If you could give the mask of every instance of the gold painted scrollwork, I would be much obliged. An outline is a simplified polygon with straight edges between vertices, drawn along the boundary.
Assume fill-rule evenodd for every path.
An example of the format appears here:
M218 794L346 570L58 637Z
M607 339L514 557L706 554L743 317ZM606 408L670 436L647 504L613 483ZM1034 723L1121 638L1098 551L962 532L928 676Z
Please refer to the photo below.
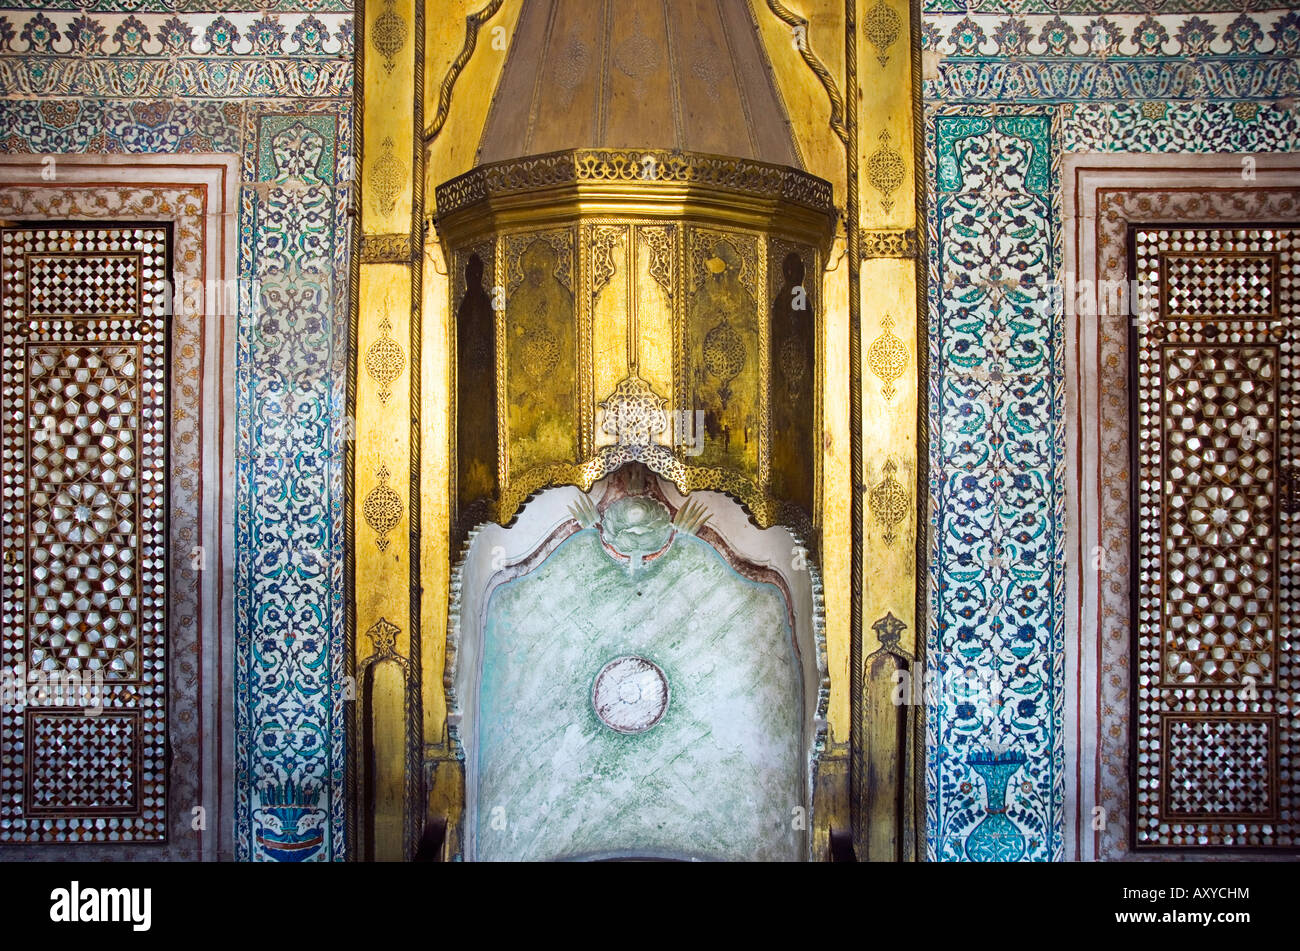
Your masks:
M894 206L893 195L900 187L904 179L906 167L901 155L892 146L888 129L883 129L878 138L881 145L869 156L867 169L870 182L883 196L880 203L883 210L888 214Z
M371 31L371 43L383 58L385 69L391 73L396 67L395 57L405 46L409 32L409 26L406 20L394 10L395 0L385 0L386 8L374 21Z
M867 352L867 365L883 384L881 392L886 402L892 402L897 394L895 384L903 376L910 358L906 345L893 331L894 319L891 314L886 313L881 321L882 333L873 341Z
M754 481L728 468L689 465L678 459L670 448L651 441L668 423L662 412L666 401L639 378L628 378L601 404L607 424L613 427L619 444L604 447L583 463L574 465L560 463L536 467L520 474L503 491L496 515L498 521L506 525L530 496L548 486L575 485L587 492L596 482L632 462L639 462L670 481L684 494L699 491L718 491L729 495L741 504L761 528L784 523L805 538L815 537L810 516L798 506L773 498Z
M376 209L385 217L392 215L409 178L409 168L395 153L394 139L389 137L384 139L379 156L372 167L371 181Z
M400 521L404 511L401 497L388 483L390 474L386 466L381 465L376 473L378 483L367 495L363 503L363 514L367 524L376 535L376 545L381 552L386 550L389 544L388 534Z
M825 214L833 212L833 193L829 183L799 170L752 160L660 150L582 149L480 166L436 188L437 207L441 218L492 196L496 198L554 186L611 183L635 183L649 190L690 185L727 192L756 194L779 199ZM653 168L653 175L646 175L647 168Z
M669 300L674 296L673 262L676 227L671 225L643 227L638 229L642 238L650 252L649 274L664 290Z
M663 433L667 428L666 399L656 394L650 386L638 376L633 375L620 382L614 392L598 405L604 414L602 429L606 434L615 437L618 445L650 445L654 437Z
M382 617L365 632L373 644L373 652L370 659L374 661L400 658L396 646L396 639L400 632L400 628Z
M367 349L365 361L367 372L379 386L378 397L381 403L387 404L392 395L391 384L401 376L406 364L406 356L400 345L391 337L392 325L386 314L379 326L381 336Z
M910 228L902 230L872 230L862 229L860 233L860 252L863 259L885 258L914 259L919 255L919 244L917 230Z
M912 499L906 488L895 477L898 466L892 459L887 459L883 468L884 478L870 490L868 498L872 512L876 520L884 529L883 538L887 546L892 546L897 539L897 528L907 518L913 507Z
M505 360L504 425L501 431L508 436L507 470L502 481L508 483L516 472L526 471L544 462L579 458L578 434L575 429L578 409L578 331L573 279L575 267L572 229L511 235L505 241L507 288L504 310L498 313L498 334Z
M588 246L591 252L592 300L597 299L616 273L616 267L614 259L614 250L625 233L627 228L616 226L599 226L591 226L588 232Z
M897 39L901 31L902 21L898 14L883 0L879 1L867 11L863 22L864 34L876 50L878 63L883 67L887 64L889 57L889 49Z
M363 264L390 263L409 263L412 256L412 243L410 234L372 234L362 236L361 260Z

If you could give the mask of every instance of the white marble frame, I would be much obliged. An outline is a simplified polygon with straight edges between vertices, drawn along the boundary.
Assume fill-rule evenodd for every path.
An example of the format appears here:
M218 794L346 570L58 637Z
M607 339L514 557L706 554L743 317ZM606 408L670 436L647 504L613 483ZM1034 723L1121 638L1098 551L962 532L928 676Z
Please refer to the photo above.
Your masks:
M178 315L199 323L204 355L200 373L200 395L205 417L197 421L200 437L202 492L199 502L200 545L205 549L205 570L199 572L202 689L198 731L205 747L198 752L204 803L177 803L169 790L168 842L164 845L50 845L6 846L0 853L0 861L20 857L12 850L21 849L30 858L228 860L234 858L234 591L235 383L237 299L224 292L206 294L201 311L192 309L181 292L173 296ZM205 288L236 288L240 159L234 154L0 155L0 190L19 193L29 190L85 192L97 187L162 192L174 188L200 189L206 198L206 213L199 225L202 235L202 278ZM179 812L186 813L184 825L190 826L197 805L205 810L206 829L196 831L200 844L198 851L169 835L178 827ZM112 220L121 214L110 200L88 212L82 207L58 220ZM164 209L157 201L142 220L176 223L181 209ZM182 290L179 266L173 268L173 287ZM170 566L191 552L169 552ZM173 659L169 659L168 678L178 676ZM169 698L169 720L178 714ZM167 778L171 787L174 765Z

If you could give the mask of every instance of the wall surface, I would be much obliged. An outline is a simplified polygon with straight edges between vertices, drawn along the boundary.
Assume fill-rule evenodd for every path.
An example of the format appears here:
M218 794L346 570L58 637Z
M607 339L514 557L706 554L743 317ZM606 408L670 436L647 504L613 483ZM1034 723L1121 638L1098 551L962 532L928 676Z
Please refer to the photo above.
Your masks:
M937 860L1076 858L1072 829L1079 814L1090 820L1095 802L1079 800L1068 777L1078 751L1066 740L1079 724L1066 722L1067 662L1083 646L1066 613L1067 575L1078 567L1066 560L1066 420L1069 386L1061 295L1072 279L1063 272L1062 157L1068 153L1230 153L1238 155L1293 151L1300 145L1300 119L1292 99L1300 90L1300 16L1276 1L1243 15L1228 1L1168 2L1155 17L1139 1L1109 3L1103 16L1086 0L1040 1L1019 14L972 12L960 1L926 0L923 26L930 259L931 540L929 645L940 687L928 709L928 855ZM1003 786L1007 813L993 816Z
M352 167L352 4L346 0L268 0L264 3L180 0L45 0L35 3L0 2L0 145L7 153L230 154L240 157L242 183L238 215L238 286L221 290L238 298L238 318L222 331L235 337L235 492L235 659L225 658L225 691L235 693L235 857L246 860L340 858L344 855L342 438L350 223L347 215ZM189 811L196 803L172 801L169 808Z

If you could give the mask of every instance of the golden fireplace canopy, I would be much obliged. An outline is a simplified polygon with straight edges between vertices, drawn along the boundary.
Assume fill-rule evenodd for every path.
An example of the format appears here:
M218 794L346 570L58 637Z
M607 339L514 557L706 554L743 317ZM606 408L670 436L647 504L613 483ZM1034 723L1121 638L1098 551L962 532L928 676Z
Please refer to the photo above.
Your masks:
M479 166L437 188L437 228L449 262L454 363L453 491L459 535L486 519L508 523L528 496L548 485L571 484L585 488L627 461L641 461L685 491L713 488L736 497L762 527L779 521L812 535L818 517L822 362L820 276L833 232L831 185L787 165L677 151L584 148Z

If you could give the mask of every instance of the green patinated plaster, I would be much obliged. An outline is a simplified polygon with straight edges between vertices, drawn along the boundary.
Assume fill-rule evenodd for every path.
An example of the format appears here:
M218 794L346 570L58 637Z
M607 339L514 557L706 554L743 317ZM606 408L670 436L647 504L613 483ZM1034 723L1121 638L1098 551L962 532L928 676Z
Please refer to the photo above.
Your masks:
M543 859L621 854L651 856L777 860L802 858L803 833L794 828L795 807L805 807L801 739L801 688L784 599L775 586L753 582L736 573L710 546L692 536L678 535L667 553L633 573L604 553L596 530L584 530L564 542L537 570L498 589L489 601L481 682L477 854L480 859ZM594 677L607 662L624 655L640 655L661 666L672 694L664 718L646 733L620 735L597 719L591 700Z

